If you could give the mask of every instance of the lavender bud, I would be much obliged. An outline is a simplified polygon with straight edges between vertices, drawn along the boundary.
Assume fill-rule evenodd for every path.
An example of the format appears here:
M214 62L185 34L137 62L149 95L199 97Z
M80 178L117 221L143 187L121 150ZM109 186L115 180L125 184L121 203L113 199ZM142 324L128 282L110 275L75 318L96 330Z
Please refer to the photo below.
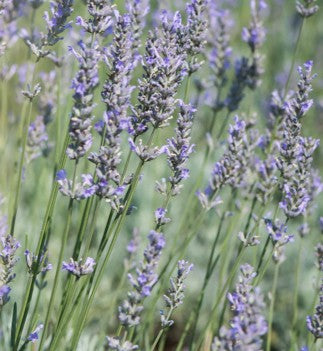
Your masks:
M46 156L50 153L51 145L48 141L48 135L46 130L46 126L44 122L44 118L41 116L37 116L34 122L31 123L28 130L28 137L27 141L25 157L26 157L26 162L29 163L35 159L43 155Z
M39 324L35 330L27 337L27 341L34 343L39 339L39 334L40 332L43 328L44 327L43 324Z
M15 256L17 249L21 246L19 242L15 238L10 235L0 237L0 264L1 262L0 269L0 284L7 284L11 282L15 278L15 274L13 273L13 269L16 264L18 260Z
M319 6L315 4L318 1L314 0L305 0L299 1L297 0L296 3L296 10L299 14L301 16L304 18L307 18L312 16L319 10Z
M156 222L159 227L170 222L171 221L169 217L168 219L166 216L167 210L163 208L158 208L155 212L155 220Z
M72 199L81 200L86 199L94 195L97 190L97 186L94 182L93 176L90 174L84 174L80 177L82 177L82 182L75 182L67 179L67 175L65 170L59 170L56 175L56 180L59 185L59 190L64 196L68 196Z
M1 312L1 307L5 305L9 300L10 299L9 294L11 290L11 288L7 285L1 285L0 288L0 310Z
M294 236L292 235L288 235L287 232L287 226L279 221L277 218L275 222L274 222L270 219L265 218L264 220L265 222L267 231L271 239L274 246L273 257L273 259L275 263L279 263L283 262L285 258L284 253L284 246L290 242L294 242Z
M87 275L93 273L96 263L94 259L90 257L87 257L84 263L82 265L82 258L78 261L74 261L73 258L70 258L70 262L63 262L62 267L62 269L67 271L78 278L79 278L84 275Z
M30 87L29 83L28 85L27 83L27 90L23 90L22 93L25 97L29 99L30 102L32 102L35 97L41 92L41 86L38 82L34 87Z
M315 248L317 260L318 269L323 272L323 244L321 243L319 243Z
M38 260L38 256L32 253L28 250L25 250L24 254L25 256L28 273L32 275L37 275L40 273L45 273L52 269L52 264L47 263L47 258L45 254L43 254L40 258L39 263Z
M114 337L111 337L107 336L108 346L111 350L122 351L130 351L137 350L140 348L136 345L134 345L128 341L122 341L118 338Z

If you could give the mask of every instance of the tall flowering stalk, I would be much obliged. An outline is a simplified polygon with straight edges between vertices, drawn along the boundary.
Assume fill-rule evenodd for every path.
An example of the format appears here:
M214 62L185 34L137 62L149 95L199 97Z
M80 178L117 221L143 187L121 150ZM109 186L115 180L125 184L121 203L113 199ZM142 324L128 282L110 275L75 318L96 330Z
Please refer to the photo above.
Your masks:
M99 122L96 126L96 128L102 136L104 143L100 148L98 153L91 153L88 159L96 165L97 187L97 195L107 200L117 212L122 210L122 205L120 199L128 182L123 180L119 172L118 167L121 162L121 134L127 123L128 111L132 89L130 85L130 81L133 69L134 69L132 48L133 44L133 36L131 24L131 17L127 14L123 15L117 14L114 39L111 47L106 50L104 57L105 62L109 70L108 76L104 84L101 95L106 106L106 110L103 121Z
M262 338L267 332L267 324L263 314L265 306L263 298L259 288L253 286L253 281L256 275L256 274L252 266L245 264L240 267L241 274L239 277L239 281L234 292L232 293L228 293L227 297L229 301L233 317L230 321L230 326L221 328L219 337L215 337L212 347L212 351L245 350L262 350Z
M266 5L265 1L250 0L251 16L251 21L249 27L242 30L242 38L249 46L251 53L251 59L243 57L235 62L235 78L231 86L227 97L225 101L228 111L232 112L238 109L239 105L245 94L245 88L255 89L260 83L260 77L263 72L262 63L263 57L259 50L264 43L265 33L261 19L260 14Z
M312 155L319 144L319 141L311 138L305 138L301 136L301 120L313 104L313 102L309 97L312 87L311 82L314 77L311 73L313 61L306 62L303 68L299 67L298 71L300 75L300 79L298 83L298 89L295 96L288 103L286 107L286 116L283 122L283 133L282 140L280 144L280 157L278 160L278 164L283 180L283 193L284 197L280 205L287 217L295 217L304 213L310 200L309 190L312 168Z
M11 290L8 284L14 279L16 275L13 271L14 267L18 260L15 256L17 250L20 246L20 244L15 238L10 235L0 236L0 250L1 248L0 255L0 311L5 304L9 301L9 294Z
M307 328L310 333L314 336L316 342L319 339L323 339L323 280L321 280L321 284L319 290L319 303L315 308L315 312L313 316L307 316L306 319ZM322 272L323 270L323 245L319 243L316 247L317 265L320 272Z

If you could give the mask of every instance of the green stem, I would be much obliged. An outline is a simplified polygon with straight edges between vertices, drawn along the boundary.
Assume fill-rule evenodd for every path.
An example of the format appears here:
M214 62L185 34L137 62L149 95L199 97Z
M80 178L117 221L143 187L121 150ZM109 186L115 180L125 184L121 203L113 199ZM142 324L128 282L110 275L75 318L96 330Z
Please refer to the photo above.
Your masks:
M21 189L22 176L24 160L25 160L25 154L28 137L29 125L30 125L32 110L32 101L30 101L29 104L29 109L26 120L24 122L24 130L22 142L22 147L18 171L18 178L17 182L13 208L13 213L10 228L10 235L14 235L15 226L17 213L18 209L18 205L19 197Z
M304 26L305 21L303 17L301 20L301 24L299 30L296 41L292 58L292 63L289 72L287 80L285 84L284 91L284 99L286 96L288 91L287 91L290 81L294 69L296 58L296 56L300 41L302 30Z
M42 349L44 343L49 320L52 310L54 306L54 302L58 285L59 276L61 271L61 266L64 253L66 245L71 222L73 206L73 199L70 199L68 207L67 219L61 243L58 260L55 273L54 281L50 298L49 304L47 308L46 319L45 317L44 327L41 339L39 346L39 351ZM75 167L76 170L76 164ZM74 173L75 175L75 170Z
M272 328L274 309L275 301L277 286L279 270L279 263L276 263L274 275L274 279L271 294L271 298L269 314L268 323L268 330L266 344L266 351L270 351L271 347L272 333Z

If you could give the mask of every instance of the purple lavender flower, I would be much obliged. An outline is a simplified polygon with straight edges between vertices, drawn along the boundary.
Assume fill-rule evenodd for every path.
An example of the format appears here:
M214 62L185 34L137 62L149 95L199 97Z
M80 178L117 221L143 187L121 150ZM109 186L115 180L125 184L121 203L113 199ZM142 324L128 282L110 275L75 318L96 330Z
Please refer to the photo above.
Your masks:
M282 262L285 258L284 253L284 246L290 242L294 242L294 236L292 235L287 234L287 226L279 221L277 218L275 222L274 222L270 219L265 218L265 222L267 231L269 235L272 240L274 247L273 256L273 260L276 262L274 263L278 263Z
M207 21L206 20L206 7L207 1L203 0L192 0L186 5L187 19L187 24L186 28L187 32L186 38L187 53L190 58L188 70L189 74L191 74L199 69L203 62L199 62L197 57L203 50L206 40Z
M167 126L176 106L176 102L175 95L186 74L186 58L187 52L183 49L179 50L179 37L183 35L184 27L181 22L181 18L177 12L170 21L167 13L162 13L162 24L161 28L150 32L146 42L146 51L143 62L144 75L139 81L138 105L133 110L133 115L130 119L130 124L129 131L135 138L147 131L149 121L155 129Z
M285 117L282 125L283 129L282 139L280 143L280 156L277 163L281 173L283 181L283 192L284 198L280 205L288 217L294 217L304 213L311 199L312 185L311 175L312 171L312 156L320 141L310 138L305 138L301 136L301 125L300 120L304 115L312 103L309 99L309 94L312 90L311 82L314 77L311 73L313 62L308 60L303 66L298 68L300 79L298 83L298 89L294 98L290 99L285 107Z
M165 149L167 156L167 161L172 173L168 180L171 185L171 194L174 196L179 194L181 187L180 182L188 178L189 174L189 170L185 166L190 154L193 152L194 145L190 144L191 134L195 110L191 105L186 105L181 102L179 106L180 108L179 116L177 120L177 126L175 130L175 136L168 140L167 145Z
M246 264L240 267L241 273L235 292L231 293L228 293L228 299L233 313L233 317L230 321L230 328L222 327L220 330L220 335L213 340L212 351L239 350L262 350L262 336L267 333L267 324L265 318L262 316L265 305L259 288L253 286L253 281L256 275L254 269L250 265Z
M165 240L163 234L152 230L148 236L149 243L144 252L144 260L136 267L136 277L132 274L128 274L129 281L133 288L133 290L128 293L128 298L124 300L121 306L119 306L119 319L122 325L127 327L131 327L139 324L140 320L140 315L143 309L142 303L143 299L150 295L153 287L156 284L158 277L156 270L162 250L165 245Z
M71 142L66 151L69 158L75 160L85 155L91 146L92 142L92 138L91 131L93 118L92 113L94 107L93 98L94 90L99 83L98 72L98 62L100 55L96 44L92 49L87 46L83 42L79 42L80 51L78 52L71 48L70 49L78 60L79 64L79 69L72 83L72 87L74 90L74 96L73 94L74 104L70 120L69 131Z
M321 243L319 243L315 248L317 260L317 263L319 270L323 272L323 244Z
M1 307L5 305L9 300L10 299L9 294L11 290L11 288L7 285L1 285L0 288L0 310L1 312Z
M59 185L59 191L65 196L67 196L73 199L80 200L86 199L94 195L97 190L97 186L94 182L93 176L90 174L82 174L81 179L82 177L82 182L75 182L73 185L73 180L69 180L67 177L67 174L65 170L59 170L56 175L56 180Z
M21 0L23 1L2 0L0 4L0 58L4 54L5 50L13 45L18 39L18 30L17 21L24 13L24 8L27 1Z
M133 41L131 29L131 19L128 14L122 15L116 12L117 21L115 25L114 38L111 47L104 52L104 59L109 71L108 77L105 83L101 94L106 107L106 111L99 130L105 140L105 145L101 146L98 153L91 153L89 160L96 164L97 184L97 195L106 199L116 211L121 211L123 207L121 203L120 198L123 193L120 189L125 189L129 183L130 179L125 180L121 185L121 176L118 170L118 166L121 162L121 133L127 124L127 116L132 88L130 85L131 76L134 68L132 46Z
M244 92L245 88L256 89L261 82L260 78L264 71L262 66L263 56L260 52L260 49L264 41L265 34L261 20L260 15L263 6L255 0L250 0L251 14L251 21L248 29L244 27L242 34L243 40L247 42L251 51L251 59L243 57L235 62L235 78L232 84L227 97L225 103L229 111L234 111L238 109L240 103L244 96Z
M158 226L159 227L170 222L170 218L167 218L166 216L167 210L164 208L158 208L155 212L155 220Z
M242 39L247 42L250 48L252 57L250 66L249 67L249 77L247 84L249 88L254 89L260 84L260 76L264 73L263 64L263 56L259 50L263 44L265 39L265 32L261 18L261 13L265 6L266 6L264 1L250 0L251 16L251 20L250 24L248 28L243 28L242 35Z
M140 348L136 345L134 345L128 341L120 340L120 339L115 337L111 337L107 336L108 345L109 349L119 351L132 351L137 350Z
M113 8L112 1L108 0L109 1L101 0L87 0L87 4L88 12L92 18L85 20L80 16L76 16L76 24L81 26L83 29L89 33L104 34L108 29L108 28L112 26L112 18Z
M44 327L43 324L39 324L36 328L27 338L28 341L34 343L39 339L39 334L43 328Z
M304 18L307 18L312 16L319 10L319 6L317 5L316 4L317 0L303 0L301 1L297 0L296 3L296 9L300 16Z
M139 61L140 55L138 50L141 46L141 37L145 23L145 18L148 13L150 8L148 0L126 0L126 8L128 12L131 17L131 25L132 29L131 29L133 41L132 42L132 51L135 62L134 65Z
M323 279L320 288L319 304L316 306L315 310L315 314L312 316L307 316L306 319L307 328L313 335L315 339L315 340L323 338Z
M255 168L258 175L258 180L256 184L257 197L259 201L263 203L267 203L270 197L274 191L276 187L278 180L276 175L275 175L277 168L276 162L274 156L270 155L263 161L256 158L255 163Z
M227 71L230 66L230 58L232 50L229 44L228 26L229 28L228 11L220 10L214 1L209 1L207 4L208 8L209 22L208 34L207 39L208 43L211 48L210 52L207 54L209 66L211 70L210 77L208 80L211 85L217 88L217 94L215 99L211 94L212 101L209 103L214 111L220 111L224 106L224 102L220 100L220 93L227 81Z
M45 273L51 270L52 268L52 264L48 263L46 254L41 255L39 262L38 261L38 256L34 254L28 250L25 250L24 254L25 256L27 268L28 272L32 275L36 275L40 273Z
M229 135L227 141L227 152L222 156L221 160L215 163L212 171L211 178L207 187L203 192L199 192L198 195L202 204L204 204L207 199L212 199L217 192L226 184L228 184L233 187L241 187L246 176L248 167L247 167L252 154L251 150L254 146L254 142L247 133L246 128L246 122L240 119L236 115L234 122L229 128Z
M37 116L34 122L30 124L28 132L28 138L26 148L26 162L29 163L42 155L47 156L51 148L51 146L48 141L48 135L46 130L46 126L44 120L42 116Z
M15 238L10 235L0 237L0 264L1 262L0 269L0 283L7 284L15 278L15 274L13 273L13 269L16 264L18 260L15 256L17 249L21 246L19 242Z
M60 35L68 28L70 27L70 23L67 21L73 10L72 6L73 4L73 0L57 0L51 3L51 14L45 12L44 18L46 22L48 32L47 32L45 44L49 46L55 45L58 41L64 39Z
M21 33L21 36L34 54L36 55L37 61L44 57L50 58L55 64L59 64L59 60L57 58L55 53L50 51L48 48L53 46L59 41L63 39L62 34L65 30L71 26L70 22L67 22L68 18L71 14L73 10L72 6L73 4L73 0L56 0L50 3L50 13L45 10L44 17L46 24L47 33L38 33L36 36L35 30L33 33L29 34L27 30L23 29Z
M7 284L11 282L16 276L13 272L14 267L18 260L15 256L17 250L20 246L20 244L15 238L10 235L5 236L0 236L0 310L3 305L9 301L9 294L11 290Z
M88 256L83 264L81 259L78 261L74 261L73 258L70 258L70 262L66 262L64 261L62 265L62 269L67 271L78 278L79 278L84 275L87 275L93 273L96 263L94 259Z
M139 238L139 232L137 228L134 228L132 233L132 237L127 246L127 250L130 255L134 254L137 250L139 245L140 236Z
M170 279L170 287L165 295L163 296L165 301L166 306L169 310L166 317L163 311L161 311L161 322L162 328L170 327L175 322L170 319L172 312L179 306L183 303L184 297L184 291L186 287L184 284L184 282L187 277L192 270L194 265L184 260L179 260L177 266L178 268L176 277Z

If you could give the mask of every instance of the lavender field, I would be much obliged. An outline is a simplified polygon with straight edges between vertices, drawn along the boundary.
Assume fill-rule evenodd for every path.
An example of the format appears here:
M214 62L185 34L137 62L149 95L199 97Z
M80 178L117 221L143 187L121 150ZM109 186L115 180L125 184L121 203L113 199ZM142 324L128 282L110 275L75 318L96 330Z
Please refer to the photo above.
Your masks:
M323 351L323 150L319 140L323 134L323 10L319 0L114 0L0 0L0 351L311 351Z

